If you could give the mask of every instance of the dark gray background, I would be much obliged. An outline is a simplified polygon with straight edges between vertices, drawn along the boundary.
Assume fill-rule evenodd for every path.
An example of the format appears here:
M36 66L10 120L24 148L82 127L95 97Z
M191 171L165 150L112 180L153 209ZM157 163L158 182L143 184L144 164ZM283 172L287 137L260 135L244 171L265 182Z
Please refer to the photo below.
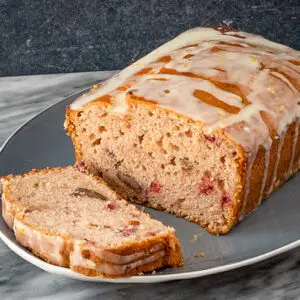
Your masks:
M258 1L248 0L190 0L186 1L174 0L98 0L59 0L55 1L37 0L0 0L0 32L1 36L0 47L0 76L86 71L120 69L186 29L197 26L210 26L223 24L232 26L237 29L261 34L271 39L298 49L300 48L300 0Z

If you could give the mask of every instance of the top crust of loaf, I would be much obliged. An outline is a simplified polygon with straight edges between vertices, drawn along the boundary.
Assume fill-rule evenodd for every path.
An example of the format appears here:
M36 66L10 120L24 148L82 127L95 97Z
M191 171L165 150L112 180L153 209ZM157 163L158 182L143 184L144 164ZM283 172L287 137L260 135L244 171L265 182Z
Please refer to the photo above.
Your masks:
M279 44L267 40L259 36L243 32L235 32L222 28L195 28L184 33L123 70L117 75L100 85L95 85L89 93L80 97L71 105L71 109L79 111L86 105L94 101L98 104L111 106L112 112L123 114L128 110L128 99L136 98L141 103L149 103L173 110L186 117L204 124L204 130L212 132L217 129L224 129L227 135L244 148L246 152L257 152L260 145L271 147L270 130L280 136L292 122L300 116L300 107L298 103L300 84L300 52ZM255 132L256 140L245 138L250 132Z

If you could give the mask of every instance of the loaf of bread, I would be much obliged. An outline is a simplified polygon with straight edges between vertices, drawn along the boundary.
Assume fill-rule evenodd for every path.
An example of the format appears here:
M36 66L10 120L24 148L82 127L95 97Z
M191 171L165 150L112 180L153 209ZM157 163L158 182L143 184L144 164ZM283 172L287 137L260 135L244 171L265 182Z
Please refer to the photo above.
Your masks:
M74 144L77 162L83 164L91 172L102 177L123 196L135 202L172 213L198 224L213 234L223 234L259 206L262 200L266 198L300 168L300 137L299 133L300 101L300 52L249 33L232 31L221 28L196 28L185 32L128 67L110 79L92 88L90 92L80 97L67 109L65 126Z
M114 278L128 276L151 271L164 266L178 266L182 264L182 259L179 242L176 238L174 229L165 226L160 222L152 219L133 205L126 202L113 191L100 179L79 171L73 167L34 170L24 175L2 177L3 192L2 197L2 216L9 227L13 229L18 242L30 249L33 253L47 261L58 266L69 267L74 271L90 276L97 276Z

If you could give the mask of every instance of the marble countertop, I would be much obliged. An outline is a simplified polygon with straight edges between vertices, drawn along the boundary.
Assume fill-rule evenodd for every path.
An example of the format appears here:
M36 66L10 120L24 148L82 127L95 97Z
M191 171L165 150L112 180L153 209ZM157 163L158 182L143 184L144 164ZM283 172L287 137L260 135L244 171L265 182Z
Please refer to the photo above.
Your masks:
M0 300L30 299L70 299L74 300L81 299L192 299L273 299L300 299L300 253L299 248L260 263L247 267L219 274L196 279L156 284L119 284L97 283L78 281L50 274L43 271L25 261L12 252L4 243L0 240ZM0 146L17 127L45 108L63 98L112 74L112 72L97 72L14 77L0 77Z

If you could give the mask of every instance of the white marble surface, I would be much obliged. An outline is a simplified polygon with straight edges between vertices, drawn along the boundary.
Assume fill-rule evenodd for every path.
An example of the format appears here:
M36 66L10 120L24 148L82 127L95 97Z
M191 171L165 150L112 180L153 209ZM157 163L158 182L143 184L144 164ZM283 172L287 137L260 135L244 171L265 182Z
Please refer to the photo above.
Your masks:
M49 274L29 264L12 252L0 240L0 300L33 299L119 299L222 299L300 299L300 248L252 266L202 278L189 280L157 284L112 284L81 282ZM89 73L76 73L70 74L9 77L0 78L0 146L15 129L40 111L64 97L82 89L107 76L114 72L91 72Z

